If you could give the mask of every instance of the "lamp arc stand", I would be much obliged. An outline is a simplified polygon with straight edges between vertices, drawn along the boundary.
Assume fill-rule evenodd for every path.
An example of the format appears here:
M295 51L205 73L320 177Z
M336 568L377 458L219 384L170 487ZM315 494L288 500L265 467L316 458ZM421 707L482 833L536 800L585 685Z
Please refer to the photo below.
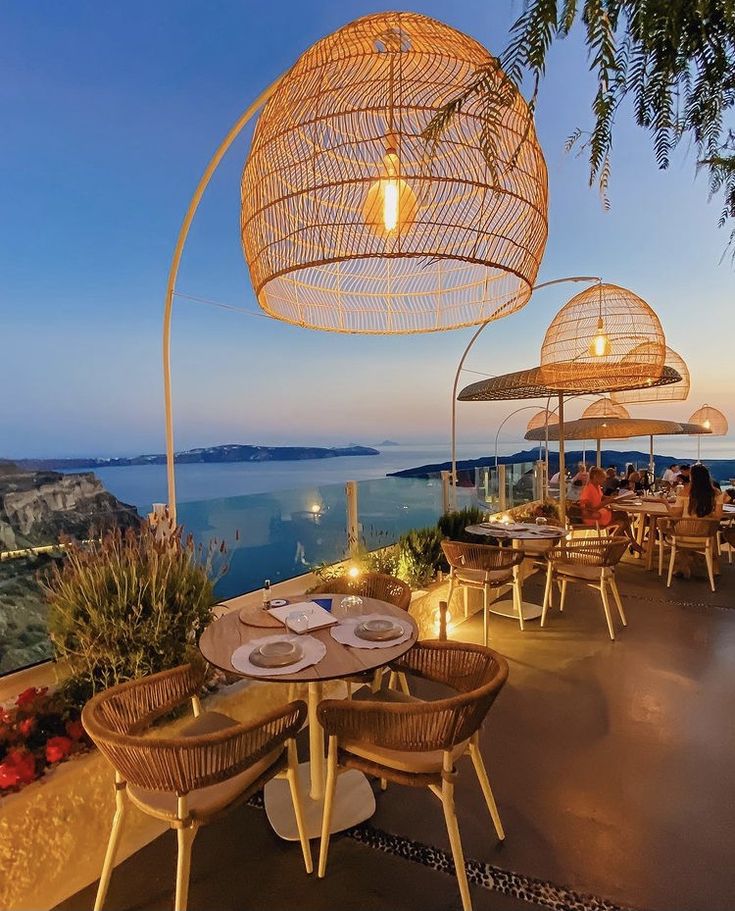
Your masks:
M194 192L180 227L169 270L164 306L162 337L162 355L163 369L168 509L172 522L176 523L176 497L171 368L171 329L173 302L176 282L185 244L194 218L207 186L226 153L247 124L272 95L284 77L284 72L262 92L242 114L226 135L210 160Z
M451 467L450 476L452 507L456 509L457 466L456 449L456 424L457 394L460 376L469 353L478 338L487 326L495 320L491 319L481 323L470 339L460 359L455 373L452 392L451 423ZM558 284L570 282L588 282L592 283L601 281L600 276L571 276L549 280L535 285L531 289L532 293L538 290Z

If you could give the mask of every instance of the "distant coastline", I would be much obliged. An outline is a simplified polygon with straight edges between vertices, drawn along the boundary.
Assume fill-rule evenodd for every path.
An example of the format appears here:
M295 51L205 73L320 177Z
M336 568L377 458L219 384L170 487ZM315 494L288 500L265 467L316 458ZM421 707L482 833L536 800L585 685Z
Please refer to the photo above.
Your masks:
M176 453L174 462L181 464L292 461L298 461L335 458L349 456L376 456L380 454L379 449L357 445L340 448L336 447L258 446L243 444L226 444L212 447L197 448ZM87 469L165 464L167 458L163 453L132 457L108 458L14 459L15 464L27 470L54 470Z

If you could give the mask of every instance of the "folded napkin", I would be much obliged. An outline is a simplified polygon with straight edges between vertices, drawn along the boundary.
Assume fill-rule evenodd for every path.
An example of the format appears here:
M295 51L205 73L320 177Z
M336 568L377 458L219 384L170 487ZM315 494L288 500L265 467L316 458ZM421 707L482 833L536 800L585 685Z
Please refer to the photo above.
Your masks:
M389 648L405 642L410 639L413 633L412 625L408 622L392 616L377 614L367 614L356 618L351 618L341 621L339 625L331 628L330 633L333 638L341 644L355 648L373 649L378 648ZM358 624L371 619L389 619L401 626L404 631L403 635L390 640L376 641L362 639L355 634L355 629Z
M303 635L296 637L299 644L304 649L304 657L297 662L284 667L268 668L256 666L250 662L249 657L253 650L265 643L290 638L281 633L259 638L237 648L232 654L231 663L235 670L248 676L269 677L293 674L317 663L326 655L326 645L318 639L308 635Z

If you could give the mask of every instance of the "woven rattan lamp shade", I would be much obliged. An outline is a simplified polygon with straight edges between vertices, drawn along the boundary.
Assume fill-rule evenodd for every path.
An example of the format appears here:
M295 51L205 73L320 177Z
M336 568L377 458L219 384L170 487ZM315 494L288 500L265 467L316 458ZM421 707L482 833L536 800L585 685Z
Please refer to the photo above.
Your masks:
M564 438L568 440L623 439L642 436L661 435L677 435L683 432L681 423L666 420L644 419L619 419L613 418L608 420L600 419L582 419L566 423L563 430ZM526 432L525 439L531 441L541 441L545 436L540 429ZM549 440L554 441L559 440L560 430L557 426L549 430Z
M542 409L532 416L527 425L527 431L531 431L539 429L543 429L548 426L552 426L558 424L559 419L557 413Z
M689 423L700 425L707 431L714 435L726 435L728 431L728 422L724 414L714 407L705 404L694 412L689 419Z
M243 174L241 225L243 248L260 306L270 315L302 326L341 332L378 333L424 332L465 326L508 315L526 304L543 254L547 233L547 172L524 98L510 85L487 50L475 40L438 21L419 14L386 12L360 18L311 46L284 77L261 113ZM499 92L508 94L508 105L491 117L481 96L465 105L432 147L422 135L438 110L464 88L476 69L487 66ZM495 167L488 166L480 144L489 135L494 146Z
M642 404L655 402L684 401L688 398L690 390L690 374L685 361L676 351L666 346L665 365L677 371L682 378L679 383L663 386L645 386L638 389L621 392L616 392L611 395L612 400L617 403L634 404ZM648 351L649 343L645 343L640 347L643 351ZM628 356L634 359L637 357L637 348Z
M582 419L595 418L605 418L628 419L630 416L627 410L624 406L614 403L609 397L601 397L585 409L581 416Z
M572 392L582 387L595 388L601 392L646 385L659 379L665 363L666 350L664 333L657 315L645 301L627 289L611 284L600 283L577 294L559 311L548 328L541 350L541 368L545 383L550 386Z

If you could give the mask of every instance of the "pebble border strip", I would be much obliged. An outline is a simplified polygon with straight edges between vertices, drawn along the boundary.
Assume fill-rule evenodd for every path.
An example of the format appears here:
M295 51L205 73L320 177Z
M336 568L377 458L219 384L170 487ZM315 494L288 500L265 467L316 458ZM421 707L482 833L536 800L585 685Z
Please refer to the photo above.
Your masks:
M555 911L636 911L629 906L623 906L602 898L568 889L550 882L503 869L486 862L470 859L465 862L468 879L471 884ZM441 849L401 836L394 835L367 824L361 824L345 831L341 834L367 847L387 853L451 876L455 875L454 863L449 853ZM249 807L264 809L263 792L258 792L246 803Z

